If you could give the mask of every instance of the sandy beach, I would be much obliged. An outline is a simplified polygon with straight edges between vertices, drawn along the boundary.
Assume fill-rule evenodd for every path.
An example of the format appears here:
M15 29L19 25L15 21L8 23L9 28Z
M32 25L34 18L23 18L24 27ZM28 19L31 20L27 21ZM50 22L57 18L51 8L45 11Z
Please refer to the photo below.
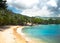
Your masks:
M24 35L24 32L23 34L21 30L25 27L23 26L6 26L10 28L6 28L5 30L0 31L0 43L47 43L41 40L30 38L28 38L28 37ZM1 28L0 27L0 29L1 29Z

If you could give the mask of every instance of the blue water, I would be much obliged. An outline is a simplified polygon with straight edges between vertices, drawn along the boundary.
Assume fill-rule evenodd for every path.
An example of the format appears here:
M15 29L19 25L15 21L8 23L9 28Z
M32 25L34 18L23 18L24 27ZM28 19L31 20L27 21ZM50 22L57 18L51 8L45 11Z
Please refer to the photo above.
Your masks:
M25 33L28 35L26 36L30 36L36 38L41 39L48 42L49 43L60 43L60 25L57 25L54 24L50 25L39 25L26 27L22 30L24 34Z

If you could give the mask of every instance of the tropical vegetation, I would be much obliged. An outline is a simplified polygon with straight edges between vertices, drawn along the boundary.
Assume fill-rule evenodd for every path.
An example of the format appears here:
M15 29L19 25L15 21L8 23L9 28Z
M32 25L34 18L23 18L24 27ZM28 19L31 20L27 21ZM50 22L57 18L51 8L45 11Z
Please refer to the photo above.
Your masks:
M23 15L15 13L14 13L10 10L7 9L7 7L6 2L5 2L1 0L0 1L0 25L27 25L27 23L31 23L32 25L35 24L60 24L60 20L58 19L52 20L54 19L50 18L47 20L40 18L34 17L30 17ZM4 3L3 4L3 2L4 2Z

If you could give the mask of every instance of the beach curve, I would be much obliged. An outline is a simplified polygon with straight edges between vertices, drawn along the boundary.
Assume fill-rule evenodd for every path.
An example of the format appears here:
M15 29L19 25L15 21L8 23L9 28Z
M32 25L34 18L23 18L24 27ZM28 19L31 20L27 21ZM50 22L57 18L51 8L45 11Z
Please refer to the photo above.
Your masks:
M10 28L0 32L0 43L45 43L45 42L38 40L40 41L36 41L36 39L32 39L26 36L25 35L22 31L22 29L26 26L9 26Z

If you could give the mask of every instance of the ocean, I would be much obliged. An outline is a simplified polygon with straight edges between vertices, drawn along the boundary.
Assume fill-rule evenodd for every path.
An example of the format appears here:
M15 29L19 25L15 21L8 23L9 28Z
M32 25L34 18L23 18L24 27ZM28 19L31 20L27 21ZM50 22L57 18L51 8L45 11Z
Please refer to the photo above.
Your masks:
M60 43L60 25L52 24L48 25L42 25L30 26L23 28L22 32L26 34L26 36L33 38L32 37L34 38L41 39L42 39L42 40L47 42L48 43Z

